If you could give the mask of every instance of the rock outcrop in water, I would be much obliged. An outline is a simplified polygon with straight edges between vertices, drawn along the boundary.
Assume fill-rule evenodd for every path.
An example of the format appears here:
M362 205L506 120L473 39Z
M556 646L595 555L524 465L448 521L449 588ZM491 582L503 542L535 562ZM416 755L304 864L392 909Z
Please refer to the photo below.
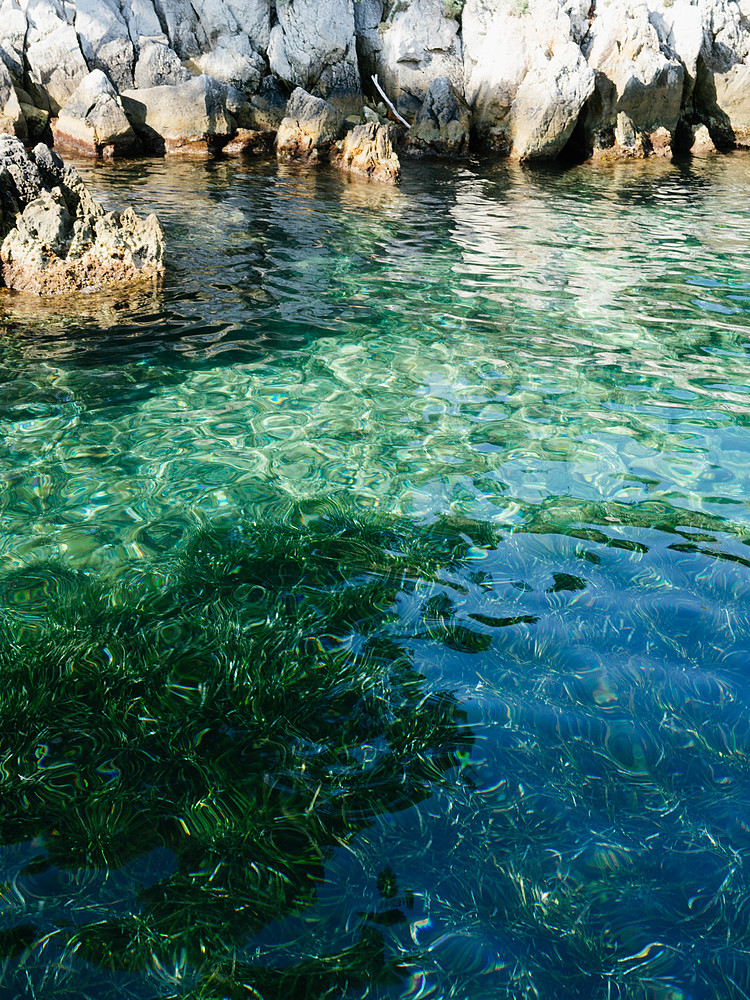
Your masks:
M462 154L468 145L508 153L521 160L570 154L603 157L669 155L672 149L691 149L696 129L705 128L717 149L750 144L750 0L483 0L80 0L0 0L0 126L33 144L51 122L56 139L99 153L130 153L139 146L150 152L212 153L241 133L276 129L284 116L277 107L298 86L349 115L361 116L363 99L380 100L371 82L374 73L414 132L406 146L419 153Z
M77 290L93 290L112 283L154 276L163 270L164 239L161 227L155 215L142 219L131 209L120 212L108 212L91 196L77 172L44 144L38 144L29 154L17 138L6 134L0 137L0 276L5 287L42 294L54 294Z

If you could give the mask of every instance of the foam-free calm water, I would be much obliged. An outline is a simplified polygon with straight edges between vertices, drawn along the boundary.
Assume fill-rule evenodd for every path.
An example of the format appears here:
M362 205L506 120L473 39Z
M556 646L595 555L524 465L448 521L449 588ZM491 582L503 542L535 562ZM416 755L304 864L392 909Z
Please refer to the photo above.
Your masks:
M0 351L0 549L6 652L35 640L58 604L92 583L138 600L176 580L174 565L202 532L269 521L296 530L343 509L361 525L394 517L395 534L448 529L460 547L437 568L418 567L373 607L421 685L419 697L450 698L459 741L420 777L422 792L385 800L343 830L323 818L312 889L236 929L224 911L246 914L252 893L234 877L209 881L236 849L220 838L236 822L230 807L215 808L210 845L190 819L196 801L155 778L137 794L160 803L159 821L130 858L85 852L66 865L52 814L75 815L93 843L115 816L93 829L86 810L105 793L88 783L59 796L44 774L46 737L17 744L6 712L0 762L16 817L0 827L2 988L11 996L501 997L739 998L750 994L750 702L750 483L750 159L740 154L682 164L636 164L568 170L408 164L399 189L349 180L332 172L228 162L80 165L88 184L107 203L159 211L171 250L164 286L79 299L70 307L6 299ZM322 779L287 810L301 817L334 816L338 800ZM358 742L359 764L340 779L341 791L395 738L390 730ZM346 555L337 584L303 583L300 598L360 581L362 559ZM358 656L368 632L357 618L335 639ZM381 767L392 783L425 753L415 750L407 763L394 751ZM378 582L392 550L378 542L365 573ZM278 841L280 869L302 847ZM104 926L107 947L83 939ZM23 780L37 790L25 806Z

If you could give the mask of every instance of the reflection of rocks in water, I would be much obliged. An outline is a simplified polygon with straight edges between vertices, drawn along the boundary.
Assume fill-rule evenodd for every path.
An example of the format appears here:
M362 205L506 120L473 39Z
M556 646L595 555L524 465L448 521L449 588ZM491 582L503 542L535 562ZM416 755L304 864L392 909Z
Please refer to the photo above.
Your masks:
M26 294L4 289L0 291L0 323L13 323L14 331L29 335L40 332L49 335L72 333L77 328L88 324L104 331L116 325L137 321L140 314L158 315L163 309L163 288L161 279L155 278L147 282L116 285L101 289L94 294L73 293L66 295L31 297Z
M126 588L92 580L58 566L42 564L4 575L0 598L15 641L0 633L0 726L13 736L14 777L3 771L0 834L5 845L34 841L34 855L21 863L20 889L45 903L23 917L45 966L65 959L59 971L71 989L106 979L105 969L149 979L177 966L196 983L236 974L226 963L261 928L313 903L328 857L381 814L398 812L431 795L441 776L472 743L456 700L449 692L431 690L413 667L413 644L451 645L450 610L422 636L417 622L404 642L396 604L444 566L457 567L469 552L471 525L444 523L422 533L403 523L357 518L331 506L326 514L291 512L285 521L229 525L197 535L180 556L157 568L167 582L157 585L146 572ZM383 951L382 936L375 934L338 958L366 977L376 973L361 959ZM324 965L314 963L299 973L330 987L339 981ZM252 976L264 982L275 975L260 959ZM487 543L492 535L477 525L477 541Z

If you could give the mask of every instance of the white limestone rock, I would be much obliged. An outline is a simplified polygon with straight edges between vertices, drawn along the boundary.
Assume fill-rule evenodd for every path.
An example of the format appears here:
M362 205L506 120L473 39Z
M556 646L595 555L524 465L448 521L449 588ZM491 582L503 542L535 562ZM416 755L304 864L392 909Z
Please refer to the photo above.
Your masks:
M103 70L118 90L132 88L135 59L135 51L127 22L121 11L117 0L76 0L75 28L80 42L81 50L89 68Z
M575 126L575 120L590 90L591 75L583 60L577 41L582 32L582 5L576 1L565 5L556 0L468 0L462 14L465 96L473 112L476 131L484 144L505 152L512 150L519 157L546 155L537 150L557 151ZM557 100L564 101L559 113L554 112L553 103ZM518 142L515 137L516 127L519 131Z
M134 71L134 82L136 88L145 89L167 85L177 85L186 82L191 79L191 74L183 65L177 54L168 44L165 35L163 41L157 38L140 39L139 52Z
M646 2L634 3L617 0L602 8L592 23L591 31L584 48L589 64L597 74L597 89L600 105L598 119L587 121L587 127L601 130L613 127L620 112L626 114L638 132L647 133L661 126L673 132L680 118L685 68L677 58L668 56L662 49L658 32L651 22Z
M36 104L41 107L48 107L54 114L67 101L89 70L81 50L74 24L75 10L73 4L66 4L61 0L24 0L28 27L26 39L25 58L28 65L28 78Z
M202 72L237 88L244 89L252 93L258 90L265 73L265 61L253 48L248 37L240 33L231 37L222 38L218 47L196 59L195 62Z
M52 128L56 145L73 147L85 152L112 155L130 155L140 150L140 144L123 109L118 93L109 78L100 69L96 69L83 79L70 99L63 108Z
M464 87L463 53L458 21L445 13L451 7L443 0L412 0L406 8L396 7L392 15L379 30L380 45L374 59L379 78L386 91L403 114L415 114L424 100L431 84L436 78L447 77L454 88L462 95Z
M23 78L24 70L24 53L26 41L27 27L26 16L20 5L18 0L2 0L0 7L0 23L2 27L0 34L0 58L20 82Z
M510 127L512 138L512 155L519 160L554 158L563 150L575 127L581 108L594 91L595 77L575 43L558 46L552 58L537 58L516 92L510 112Z

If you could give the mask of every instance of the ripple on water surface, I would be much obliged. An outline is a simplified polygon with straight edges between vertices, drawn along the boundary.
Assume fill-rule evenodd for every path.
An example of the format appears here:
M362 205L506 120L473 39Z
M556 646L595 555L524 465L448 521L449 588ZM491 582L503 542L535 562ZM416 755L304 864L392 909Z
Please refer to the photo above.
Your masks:
M749 454L750 163L738 154L691 165L629 164L605 170L411 166L398 190L266 163L81 165L103 199L160 211L172 255L162 284L78 302L74 316L8 296L0 352L0 655L2 951L4 987L31 996L353 997L740 998L750 993L747 953L748 873Z

